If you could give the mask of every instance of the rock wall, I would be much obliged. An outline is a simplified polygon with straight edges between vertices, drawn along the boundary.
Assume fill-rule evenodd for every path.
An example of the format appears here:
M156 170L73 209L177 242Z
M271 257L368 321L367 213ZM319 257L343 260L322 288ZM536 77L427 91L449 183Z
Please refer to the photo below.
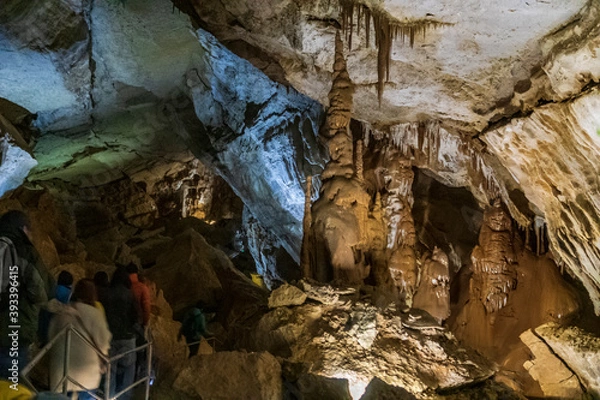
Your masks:
M23 138L21 134L13 125L10 121L0 114L0 198L7 192L20 186L27 176L30 170L37 165L37 161L33 158L30 148Z
M269 226L295 261L299 262L301 232L304 198L304 184L306 176L321 172L325 156L316 139L323 111L318 104L294 91L272 82L264 74L247 62L230 53L207 32L200 30L196 33L203 48L202 63L197 64L197 69L190 71L187 76L187 84L200 125L190 126L182 132L195 155L208 164L214 166L218 172L230 185L263 226ZM177 116L185 122L186 116L181 113Z
M598 133L600 118L596 111L600 105L600 93L596 87L570 102L548 105L537 109L527 118L518 118L499 128L486 133L483 137L489 149L502 163L519 184L528 200L533 204L541 221L547 228L551 251L558 263L564 263L570 273L582 281L595 305L596 314L600 314L600 273L597 267L600 263L600 244L596 239L600 234L600 215L598 174L600 170L594 161L600 153L600 137Z

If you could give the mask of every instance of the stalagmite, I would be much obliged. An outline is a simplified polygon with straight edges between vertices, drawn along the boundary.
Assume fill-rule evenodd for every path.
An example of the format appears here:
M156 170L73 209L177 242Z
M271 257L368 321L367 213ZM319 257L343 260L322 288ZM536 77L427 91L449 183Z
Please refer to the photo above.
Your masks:
M479 244L473 251L471 258L473 263L474 271L472 287L476 287L479 294L479 299L484 305L488 313L496 312L505 306L510 292L516 287L517 280L515 266L516 257L513 246L512 220L506 211L500 199L496 199L491 207L484 212L484 222L479 235Z
M355 160L355 166L357 179L362 183L364 182L364 178L363 155L363 141L359 139L356 143Z
M329 95L330 106L326 114L326 121L321 133L327 143L330 154L330 159L321 175L322 183L319 196L312 208L312 224L310 236L310 267L304 267L304 275L323 281L333 280L353 284L359 284L369 275L374 258L368 255L377 248L382 229L380 221L375 221L370 211L371 196L363 189L362 174L362 144L358 143L355 156L353 139L349 127L352 111L353 84L349 78L343 53L343 45L338 31L335 48L334 77Z
M309 249L311 227L312 223L311 204L312 182L312 176L308 176L306 181L305 200L303 224L303 237L301 253L301 266L304 277L312 278L312 274L310 268L310 247Z

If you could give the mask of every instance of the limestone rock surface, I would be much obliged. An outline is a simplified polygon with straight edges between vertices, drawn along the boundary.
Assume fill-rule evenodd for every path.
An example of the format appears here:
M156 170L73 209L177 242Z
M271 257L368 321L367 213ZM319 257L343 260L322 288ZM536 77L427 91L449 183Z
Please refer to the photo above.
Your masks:
M363 400L413 400L417 398L414 395L399 387L395 387L387 384L379 378L373 378L366 387L365 392L360 399Z
M576 327L561 327L555 324L545 324L535 329L536 333L545 343L570 369L576 373L582 384L586 388L588 393L594 398L600 397L600 372L598 368L600 364L600 338L582 330Z
M599 168L594 161L600 153L600 137L598 133L600 118L596 110L600 105L600 91L593 89L569 103L551 104L538 108L527 118L517 118L500 128L487 132L483 138L491 153L495 154L509 172L520 185L525 195L538 210L539 226L547 228L551 251L559 262L564 262L571 273L583 282L595 305L596 313L600 313L600 272L596 267L600 262L600 244L597 239L600 227L597 223L600 215L600 208L597 201L600 194L597 180Z
M262 339L255 343L256 348L266 350L286 358L291 362L305 363L311 373L333 378L347 378L352 396L359 396L372 378L376 377L391 385L401 387L414 394L420 394L429 389L455 388L485 379L493 373L491 365L475 352L461 349L453 338L435 330L430 332L403 328L402 321L405 315L391 308L381 310L366 301L349 300L345 302L330 305L309 303L292 308L279 307L264 315L255 328L255 336Z
M552 398L552 397L573 399L584 399L584 394L578 378L560 359L554 355L552 351L544 342L541 338L536 335L530 330L521 333L521 340L526 344L533 354L533 359L525 362L524 367L535 380L538 381L545 396Z
M306 293L300 289L294 286L287 284L285 284L272 291L269 300L269 308L274 308L279 307L299 305L303 304L306 301L307 297Z
M145 272L146 277L157 283L159 289L163 291L166 299L176 313L180 312L188 306L194 305L201 300L206 304L215 305L223 295L221 284L214 270L223 263L228 264L232 263L224 253L210 246L202 236L190 229L175 237L170 248L165 250L158 258L155 266Z
M177 377L173 385L175 389L191 396L208 400L224 400L242 397L250 399L263 400L282 399L281 367L278 361L268 353L218 352L214 354L191 358Z
M37 165L37 161L34 159L28 146L14 126L5 118L0 113L0 196L11 190L15 189L21 185L27 176L30 170Z

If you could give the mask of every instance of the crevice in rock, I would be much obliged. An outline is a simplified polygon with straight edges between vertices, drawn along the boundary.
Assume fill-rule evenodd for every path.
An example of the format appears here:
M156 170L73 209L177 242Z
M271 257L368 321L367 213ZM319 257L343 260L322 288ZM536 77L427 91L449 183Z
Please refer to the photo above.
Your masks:
M573 95L558 101L554 101L546 99L539 99L535 106L527 110L519 110L518 112L505 116L500 119L490 123L478 133L472 136L472 139L478 139L483 136L485 136L487 132L494 131L511 124L514 119L524 119L529 117L539 109L552 104L568 104L579 98L590 94L594 91L600 90L600 81L595 83L592 79L587 85L583 87L581 91Z

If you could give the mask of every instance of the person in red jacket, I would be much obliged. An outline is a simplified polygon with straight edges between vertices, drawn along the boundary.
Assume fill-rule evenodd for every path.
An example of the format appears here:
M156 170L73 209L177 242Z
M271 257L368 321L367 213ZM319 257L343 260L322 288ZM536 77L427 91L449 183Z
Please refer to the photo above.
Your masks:
M135 327L136 331L136 345L139 346L148 342L148 326L150 318L151 308L150 290L147 285L140 281L138 274L138 268L134 263L130 263L126 267L131 283L131 290L133 293L138 314L138 321ZM146 350L138 352L136 374L136 379L140 379L146 374L147 366Z
M147 285L140 281L138 274L138 268L135 264L131 263L126 266L131 283L131 289L134 295L139 318L138 322L143 329L147 328L150 318L151 306L150 291Z

